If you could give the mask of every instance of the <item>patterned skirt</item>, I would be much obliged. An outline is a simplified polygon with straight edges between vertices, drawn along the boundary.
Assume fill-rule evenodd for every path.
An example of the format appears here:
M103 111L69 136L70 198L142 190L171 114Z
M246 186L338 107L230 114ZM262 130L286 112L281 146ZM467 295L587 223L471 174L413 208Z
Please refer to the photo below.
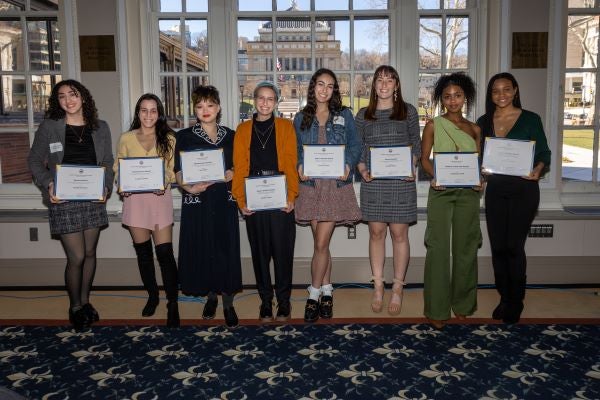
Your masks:
M335 221L337 225L350 225L355 223L361 219L361 212L357 200L353 185L349 184L337 188L336 180L332 179L315 179L315 187L300 184L299 193L295 207L296 221L301 224L306 224L313 220L320 221Z
M48 208L49 216L50 231L52 235L72 233L83 231L87 229L102 227L108 225L108 218L105 203L83 202L72 201L74 202L68 202L56 204L50 204Z

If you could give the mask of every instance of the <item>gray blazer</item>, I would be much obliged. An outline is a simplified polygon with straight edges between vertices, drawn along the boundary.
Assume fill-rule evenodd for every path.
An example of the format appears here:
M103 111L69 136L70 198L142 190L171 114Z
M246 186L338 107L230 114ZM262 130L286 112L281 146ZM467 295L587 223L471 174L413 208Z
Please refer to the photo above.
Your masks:
M48 191L48 186L54 179L56 169L56 165L61 163L64 156L66 123L64 119L57 120L49 119L44 119L37 129L31 149L28 158L28 164L33 176L34 183L39 187L45 200L49 200ZM92 135L96 155L97 165L105 167L105 186L110 194L112 190L114 177L113 168L114 159L112 154L111 133L107 123L103 120L99 120L99 128L94 131Z

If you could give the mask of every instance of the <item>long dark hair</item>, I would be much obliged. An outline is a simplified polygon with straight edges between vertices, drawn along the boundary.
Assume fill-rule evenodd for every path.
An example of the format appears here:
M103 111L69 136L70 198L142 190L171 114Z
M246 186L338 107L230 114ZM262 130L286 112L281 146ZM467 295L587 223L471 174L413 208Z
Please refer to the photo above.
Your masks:
M333 92L328 104L329 113L338 113L345 108L342 103L338 80L334 72L326 68L321 68L314 73L309 83L307 93L307 101L306 106L302 109L303 117L301 124L301 129L306 129L310 127L316 114L316 109L317 103L315 93L315 88L318 77L324 74L326 74L333 78L334 82Z
M386 65L381 65L376 70L373 77L369 102L368 106L365 112L364 118L367 120L375 120L375 113L377 105L376 82L377 78L381 77L390 76L394 79L398 86L394 91L394 95L393 110L389 118L393 120L405 120L407 116L407 108L402 96L401 87L398 73L392 66Z
M519 91L519 87L517 82L515 78L511 73L505 72L501 72L491 77L488 83L486 92L485 109L485 114L491 117L495 111L496 107L492 100L492 92L493 86L496 80L503 79L509 80L512 84L513 88L517 89L514 97L512 102L513 106L520 109L522 108L520 100Z
M196 87L193 91L191 95L194 109L199 102L204 101L209 101L214 103L220 106L220 97L219 92L215 86L209 85L202 85ZM216 120L217 124L220 123L222 114L221 109L219 109ZM197 117L197 122L201 122L200 121Z
M146 93L139 98L136 104L133 120L130 126L129 130L139 129L141 126L141 122L139 118L139 114L142 102L146 100L152 100L156 102L158 114L158 118L155 127L156 142L157 154L166 160L172 158L173 154L173 140L174 134L173 130L169 127L162 102L157 96L151 93Z
M468 113L474 104L476 93L475 83L470 77L463 72L458 72L447 75L443 75L435 82L433 97L434 108L442 104L442 95L445 88L451 85L459 86L463 91L465 95L467 110Z
M48 108L45 114L45 118L50 119L57 120L65 118L66 112L61 108L58 97L58 90L64 86L69 86L82 100L82 113L86 128L91 130L95 130L99 127L97 110L92 96L88 89L82 84L76 80L68 79L57 83L52 89L48 102Z

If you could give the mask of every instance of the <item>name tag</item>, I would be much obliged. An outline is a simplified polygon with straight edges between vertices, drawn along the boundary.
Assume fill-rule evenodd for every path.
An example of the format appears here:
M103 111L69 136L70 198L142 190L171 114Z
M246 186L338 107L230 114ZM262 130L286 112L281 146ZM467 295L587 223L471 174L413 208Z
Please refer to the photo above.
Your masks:
M50 153L54 153L63 151L63 147L61 142L56 142L54 143L50 143L49 148L50 146Z
M345 121L344 117L342 116L337 116L333 118L333 124L342 125L344 125Z

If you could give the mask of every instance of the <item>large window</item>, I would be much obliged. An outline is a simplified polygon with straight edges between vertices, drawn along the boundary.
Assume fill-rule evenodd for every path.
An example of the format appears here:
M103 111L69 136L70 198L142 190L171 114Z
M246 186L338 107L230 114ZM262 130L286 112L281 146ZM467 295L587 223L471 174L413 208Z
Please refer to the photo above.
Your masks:
M598 57L600 18L600 2L591 0L569 0L568 5L566 50L564 84L564 110L562 128L563 135L562 146L562 178L564 182L590 182L597 185L599 181L598 160L599 156L598 147L599 134L598 107L597 98L599 94L597 76L599 72Z
M42 119L47 105L47 100L52 86L61 79L60 35L57 24L58 1L0 1L0 168L1 176L0 183L30 183L31 179L26 160L34 130Z
M425 125L427 119L436 114L432 102L433 87L437 79L444 74L460 71L471 74L474 69L471 60L469 49L470 13L473 11L467 8L467 0L418 0L419 24L419 84L418 107L421 127Z
M208 0L160 0L157 26L160 63L159 69L160 91L169 123L174 128L182 128L194 123L195 118L192 106L191 93L196 86L208 83L208 59L209 55L208 34Z
M250 116L253 108L252 95L257 83L265 79L277 82L281 89L282 99L278 108L282 116L291 119L305 104L308 84L313 73L321 67L332 69L337 75L344 104L353 108L354 113L367 104L374 70L378 65L390 63L390 12L387 0L340 0L314 1L306 0L248 1L238 0L237 41L237 57L239 92L239 117L242 121Z

